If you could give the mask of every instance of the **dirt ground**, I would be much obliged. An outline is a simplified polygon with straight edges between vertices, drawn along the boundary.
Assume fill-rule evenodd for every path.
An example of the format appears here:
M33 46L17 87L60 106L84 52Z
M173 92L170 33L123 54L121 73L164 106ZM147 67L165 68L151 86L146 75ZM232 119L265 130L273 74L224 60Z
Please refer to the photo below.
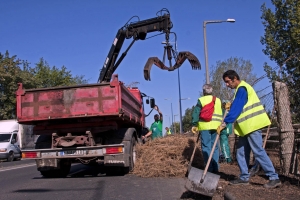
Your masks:
M217 192L215 194L212 198L193 193L188 191L182 195L182 199L199 199L203 200L207 199L218 200L229 199L234 200L232 199L240 200L238 199L249 200L265 200L269 199L274 200L292 200L300 199L300 184L299 180L288 178L281 176L282 186L278 188L272 189L266 189L262 186L269 181L262 171L255 176L250 179L250 185L244 186L235 186L229 185L229 180L235 179L239 174L239 169L236 163L232 164L226 164L220 163L220 170L219 174L221 177L219 181Z
M194 137L184 136L174 136L153 141L139 147L137 158L137 162L135 166L134 174L143 177L178 177L187 178L186 169L195 145L195 141ZM282 186L274 189L265 189L262 185L268 182L268 178L264 174L262 170L255 176L250 179L250 185L235 186L229 185L229 181L238 177L240 172L237 163L233 162L232 164L220 163L220 168L219 172L220 178L216 193L212 198L187 191L183 193L180 199L200 199L204 200L208 199L213 200L233 199L237 200L241 199L250 200L265 200L263 199L281 200L300 199L300 177L288 178L284 176L280 176L280 180L282 181ZM200 148L197 148L192 166L204 170L202 153ZM278 155L267 151L277 171L278 171L279 162ZM197 147L201 147L198 144Z

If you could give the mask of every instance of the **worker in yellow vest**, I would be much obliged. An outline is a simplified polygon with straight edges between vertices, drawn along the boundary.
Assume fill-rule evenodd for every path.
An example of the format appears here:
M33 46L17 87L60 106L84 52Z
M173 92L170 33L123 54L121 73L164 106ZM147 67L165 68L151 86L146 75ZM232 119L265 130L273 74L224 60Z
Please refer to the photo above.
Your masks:
M212 94L213 89L211 84L205 84L203 87L203 96L199 98L196 105L193 110L192 115L192 126L193 124L192 132L196 132L201 131L201 141L202 153L204 160L205 166L207 162L217 135L216 131L218 127L222 121L222 114L221 101L219 98L215 98L214 107L212 115L211 121L205 121L199 116L203 107L207 105L212 102L214 98ZM219 149L217 145L214 151L211 162L208 169L209 172L219 172L219 163L218 165L219 157Z
M168 128L170 127L165 127L166 133L166 135L171 135L172 133L170 129Z
M235 122L234 130L235 134L239 136L236 158L240 169L240 174L239 179L230 181L230 185L248 185L250 176L248 169L251 149L252 150L256 161L260 164L265 173L269 178L269 182L263 185L266 189L275 188L281 185L281 183L272 163L266 152L262 146L262 135L260 129L261 129L267 126L271 123L269 118L254 89L247 83L241 80L238 74L233 70L228 70L223 75L223 79L227 87L235 90L234 99L231 105L227 104L228 108L230 105L230 110L222 124L218 127L217 131L218 135L226 126L226 124Z

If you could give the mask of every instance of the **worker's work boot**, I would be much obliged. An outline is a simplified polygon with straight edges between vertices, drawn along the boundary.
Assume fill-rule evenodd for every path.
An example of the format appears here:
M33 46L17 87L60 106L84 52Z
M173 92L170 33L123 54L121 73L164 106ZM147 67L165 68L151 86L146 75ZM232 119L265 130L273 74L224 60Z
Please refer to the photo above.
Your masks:
M269 182L265 184L264 183L264 188L270 189L275 188L281 186L281 181L278 179L274 180L269 180Z
M249 181L245 181L240 179L236 179L228 182L230 183L228 184L233 185L248 185L249 183Z
M260 169L260 167L258 166L254 167L252 167L249 171L249 173L250 177L254 177L258 172Z

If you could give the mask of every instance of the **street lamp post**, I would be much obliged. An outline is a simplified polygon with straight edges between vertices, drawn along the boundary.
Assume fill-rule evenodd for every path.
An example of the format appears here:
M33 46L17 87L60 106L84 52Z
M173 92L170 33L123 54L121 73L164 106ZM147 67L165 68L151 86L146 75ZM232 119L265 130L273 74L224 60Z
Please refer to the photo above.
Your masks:
M174 131L176 134L176 128L175 124L174 125ZM174 123L175 123L175 118L175 117L179 115L177 114L175 115L174 116Z
M171 128L171 126L170 116L169 115L165 115L165 116L169 116L169 124Z
M180 119L179 121L180 133L184 132L183 131L182 124L182 113L181 98L181 92L180 83L180 79L179 68L177 69L178 71L178 80L179 94L179 115ZM177 52L177 49L176 50Z
M179 123L180 129L180 133L183 133L183 129L182 118L182 112L181 101L184 100L188 100L191 98L187 97L189 98L183 98L181 99L180 97L179 102L179 115L180 119Z
M205 59L206 75L206 84L209 84L210 82L209 77L208 60L207 44L206 39L206 24L211 23L218 23L227 22L234 23L235 21L235 19L229 19L225 20L221 20L205 21L203 23L203 27L204 43Z
M173 131L174 129L173 116L173 112L172 103L171 101L171 111L172 121ZM172 99L165 98L165 100L170 100Z
M177 69L178 75L178 83L179 99L179 110L180 122L179 120L180 133L184 132L183 131L182 124L182 112L181 99L182 101L181 97L181 93L180 80L180 75L179 68ZM178 53L177 50L177 37L175 33L175 48L176 58ZM169 45L170 42L164 41L161 43L164 44Z

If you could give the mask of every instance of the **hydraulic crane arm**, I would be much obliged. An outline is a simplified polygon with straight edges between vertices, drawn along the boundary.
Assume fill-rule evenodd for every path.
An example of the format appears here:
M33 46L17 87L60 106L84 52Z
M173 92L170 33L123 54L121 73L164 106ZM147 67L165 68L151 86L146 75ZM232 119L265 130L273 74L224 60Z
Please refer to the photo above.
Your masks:
M98 82L109 82L114 72L123 59L126 55L128 51L136 40L145 40L148 33L157 31L162 32L166 34L166 39L168 40L169 34L172 27L173 26L169 14L164 14L164 15L149 19L140 21L133 23L127 24L120 29L118 31L109 52L107 57L101 70ZM129 39L133 37L133 40L124 53L123 52L118 61L116 61L123 45L125 39Z

